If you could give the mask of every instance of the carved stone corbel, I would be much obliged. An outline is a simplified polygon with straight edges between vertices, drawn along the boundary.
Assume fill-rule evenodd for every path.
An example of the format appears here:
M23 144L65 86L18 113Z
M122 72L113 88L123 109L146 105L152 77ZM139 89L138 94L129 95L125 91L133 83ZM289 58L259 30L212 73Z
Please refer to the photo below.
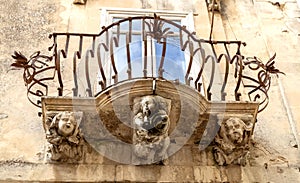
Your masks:
M50 153L50 157L52 161L69 162L76 162L82 160L82 159L87 151L88 146L79 127L79 125L82 120L83 116L83 112L73 112L65 111L63 112L56 112L48 113L47 118L45 125L46 134L46 138L49 144L48 149L48 153Z
M237 117L232 117L228 119L223 121L221 125L220 129L214 140L215 144L213 148L213 154L216 161L218 165L227 165L232 164L245 165L248 152L249 152L249 142L251 135L253 127L253 123L249 123L249 124Z
M133 113L134 111L133 123L134 127L133 142L133 151L136 157L138 162L135 162L135 164L145 164L160 163L164 163L163 160L167 158L167 150L170 144L170 140L168 136L169 127L170 127L169 115L170 105L167 100L159 96L151 96L145 96L134 100Z

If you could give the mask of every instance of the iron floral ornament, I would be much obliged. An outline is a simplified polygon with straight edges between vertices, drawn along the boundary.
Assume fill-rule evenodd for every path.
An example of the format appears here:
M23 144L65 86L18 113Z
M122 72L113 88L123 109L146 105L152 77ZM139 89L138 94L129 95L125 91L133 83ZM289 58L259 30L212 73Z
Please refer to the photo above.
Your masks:
M285 73L280 71L279 69L275 68L275 61L276 53L264 64L259 58L255 57L249 57L244 60L244 64L246 67L247 65L250 70L258 72L257 73L257 78L247 76L243 74L242 77L245 81L251 81L243 86L251 90L248 93L249 98L253 101L259 101L260 103L260 107L259 112L263 111L267 106L269 102L269 99L268 92L270 88L271 84L271 76L275 74L278 78L280 73L285 75Z
M32 54L28 59L20 52L16 52L15 50L14 55L11 56L16 60L10 65L15 69L24 69L23 74L23 78L24 82L27 87L27 97L30 102L34 105L38 107L41 107L41 103L40 98L43 96L47 96L48 94L48 85L44 82L54 80L55 76L56 66L50 66L53 57L48 56L44 55L41 55L39 51Z
M153 22L145 22L148 27L149 31L148 33L147 31L147 35L149 35L156 40L157 40L158 43L161 43L166 41L167 36L174 33L173 31L170 31L170 27L167 27L163 29L164 25L164 23L161 19L160 21L160 17L155 14L154 13L154 17ZM162 40L163 38L163 42Z
M268 104L269 99L268 92L271 81L271 75L284 73L275 68L275 53L266 64L256 57L247 58L242 55L240 49L241 45L246 46L245 42L237 41L220 41L197 39L194 33L189 32L185 27L177 24L169 20L164 19L154 14L154 16L146 16L130 17L114 23L106 27L98 34L68 33L53 33L48 37L53 40L53 44L48 48L54 52L49 56L43 55L37 52L27 58L19 52L15 52L12 56L15 60L11 67L18 69L24 69L23 77L27 90L27 94L29 101L37 107L41 107L40 101L42 96L48 96L48 81L53 81L57 82L58 96L63 96L63 91L72 90L74 98L88 95L90 97L94 96L100 91L94 91L95 86L91 83L93 74L90 68L99 68L97 72L101 74L99 78L99 85L102 91L110 87L109 80L115 81L110 83L118 83L127 80L135 79L132 74L142 72L144 78L149 77L150 69L147 65L148 59L153 53L147 52L147 35L162 45L162 52L158 63L157 78L162 79L166 79L166 74L177 76L171 68L167 66L167 46L169 43L168 37L173 36L174 32L179 33L179 39L181 51L188 52L190 56L189 61L186 61L188 66L184 74L185 80L180 82L193 87L200 92L201 88L207 91L206 100L212 101L212 95L217 97L221 96L222 101L228 100L228 92L235 95L235 101L240 101L242 93L246 93L250 101L259 102L260 104L259 112L263 111ZM144 54L141 60L142 67L132 67L131 55L132 35L133 33L132 22L137 20L142 20L141 39L144 45ZM127 61L127 77L121 78L120 76L121 70L116 66L119 64L115 56L118 47L126 47ZM67 78L74 81L72 88L67 88L66 79L62 77L61 64L61 59L69 59L73 69L73 78ZM221 90L212 93L212 87L216 82L215 78L217 68L221 63L225 63ZM126 36L126 41L123 46L119 40L120 32L120 26L125 22L129 23ZM103 56L109 53L108 62L113 72L111 76L105 72ZM86 76L79 78L78 71L78 67L79 59L84 59L83 63ZM227 78L232 74L236 81L234 90L229 90ZM88 41L93 45L83 54L83 42ZM224 47L227 52L218 55L216 51L216 45ZM74 48L73 53L69 53L70 51L69 46L72 40L79 37L79 42L72 42ZM210 73L206 81L202 80L203 76L203 72L208 69ZM118 30L116 34L110 37L110 29ZM86 86L79 86L80 81L85 79ZM229 53L229 45L236 49ZM195 65L199 60L199 56L202 61L199 66ZM66 41L58 43L58 38ZM207 53L204 48L209 48ZM73 55L73 61L69 56ZM244 72L248 69L252 72ZM98 60L94 63L92 59ZM171 78L176 81L177 78ZM208 87L203 88L204 85Z

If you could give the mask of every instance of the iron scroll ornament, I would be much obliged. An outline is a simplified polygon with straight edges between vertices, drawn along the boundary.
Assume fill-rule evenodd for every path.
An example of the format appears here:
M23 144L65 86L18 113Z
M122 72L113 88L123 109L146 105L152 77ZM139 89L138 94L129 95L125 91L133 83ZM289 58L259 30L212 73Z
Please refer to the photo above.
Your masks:
M47 96L48 94L48 85L44 83L47 81L54 80L55 76L55 74L56 66L50 66L50 62L52 61L52 57L44 55L41 55L39 51L31 55L29 59L26 58L22 53L15 51L13 56L12 54L12 56L15 60L15 62L11 64L11 67L13 67L13 69L24 69L23 74L23 78L24 82L27 87L27 97L30 102L37 107L41 108L41 100L40 100L42 96ZM52 72L52 76L47 76L48 72Z
M188 66L184 74L185 78L185 84L193 87L200 92L202 88L203 84L202 78L204 69L209 69L211 74L208 79L205 98L210 101L212 95L221 95L221 100L226 101L228 78L231 73L237 82L233 91L236 101L240 100L241 93L240 91L242 84L245 89L250 89L247 92L250 101L260 101L260 107L259 112L265 109L269 102L268 91L270 87L272 74L282 74L284 73L275 68L275 55L265 64L256 57L247 58L242 55L239 48L246 43L239 41L220 41L197 39L194 32L192 33L187 30L185 26L181 26L169 20L164 19L154 14L154 16L129 17L102 28L103 30L98 34L64 33L53 33L48 37L53 40L53 45L49 47L49 51L53 51L50 56L42 55L39 51L27 58L19 52L15 52L12 56L15 60L11 65L14 69L24 69L23 76L24 82L27 87L27 96L30 102L37 107L41 107L40 101L42 96L48 96L49 81L53 81L57 76L58 96L63 96L64 86L64 82L60 67L62 58L67 59L72 53L68 54L69 46L71 40L79 38L80 41L71 46L75 48L73 55L73 72L74 88L72 88L74 97L80 97L78 82L79 79L85 79L87 84L85 90L90 98L96 95L92 90L89 65L94 64L90 61L93 58L97 60L95 65L101 75L99 83L102 91L111 86L107 81L114 78L114 83L123 82L118 79L120 71L116 66L115 52L118 47L122 46L126 47L127 52L127 70L128 76L125 80L134 79L131 74L136 71L131 65L130 48L132 41L132 21L141 21L142 27L141 35L143 39L144 51L143 60L141 60L143 77L147 79L147 59L151 53L147 52L147 39L144 38L149 36L162 45L162 52L161 59L158 64L158 70L157 77L164 79L164 73L170 72L164 63L169 61L165 57L168 37L174 33L170 28L175 29L179 36L180 50L189 54ZM211 88L215 81L215 70L221 63L225 63L225 69L222 83L219 93L212 94ZM128 29L126 35L126 45L119 45L120 29L122 23L128 23ZM105 60L100 56L104 54L110 55L107 62L110 64L113 71L112 78L104 72L104 66ZM85 78L79 78L77 71L78 67L79 59L84 59L85 67ZM83 54L83 41L90 41L92 46ZM215 45L224 47L225 53L216 53ZM110 29L114 29L117 33L114 35L110 35ZM197 59L203 60L199 65L194 64ZM206 47L211 48L211 52L206 52ZM246 69L250 69L251 75L245 72ZM233 65L233 72L230 71L230 65ZM231 52L229 50L229 45L233 45ZM57 42L58 37L63 41ZM192 67L195 73L191 74ZM207 67L211 64L210 68Z
M167 36L174 33L174 32L169 29L171 29L170 27L164 28L163 29L164 23L161 19L160 21L160 17L155 14L154 13L154 17L153 22L145 22L148 27L149 31L147 34L154 38L158 43L162 43L166 41ZM163 38L163 42L162 40Z
M264 64L259 58L255 57L250 57L246 58L243 62L245 66L247 66L250 70L257 71L257 78L255 79L252 77L244 75L242 75L242 77L245 81L249 81L252 83L250 84L245 84L244 82L244 87L250 89L248 93L249 98L253 101L258 101L259 99L260 105L259 112L263 111L267 106L269 102L269 99L268 92L270 88L271 84L271 76L275 74L278 78L279 76L278 74L284 74L286 73L282 72L274 66L275 62L276 53Z

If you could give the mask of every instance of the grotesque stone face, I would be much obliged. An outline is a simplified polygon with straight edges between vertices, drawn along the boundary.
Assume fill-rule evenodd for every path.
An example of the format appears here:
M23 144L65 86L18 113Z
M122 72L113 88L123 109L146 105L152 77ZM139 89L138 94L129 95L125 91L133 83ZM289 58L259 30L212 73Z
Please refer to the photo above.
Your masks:
M162 162L167 156L167 150L170 144L170 140L168 136L168 132L170 124L168 113L168 106L167 102L164 98L157 96L145 96L135 101L134 108L134 112L133 123L135 127L134 137L133 135L134 150L137 160L134 162L137 164L149 164L157 162Z
M167 130L169 125L169 118L167 114L166 115L165 111L159 111L153 115L151 122L151 127L152 125L154 129L162 134L166 132L165 130Z
M74 131L76 126L76 123L73 113L66 113L64 112L61 117L58 123L58 133L63 136L66 137L67 137L73 134Z
M49 143L49 152L51 156L51 160L57 161L70 162L76 162L82 159L85 152L86 154L86 149L83 147L88 147L79 128L79 124L82 119L83 112L73 112L65 111L58 113L53 113L55 114L51 120L51 125L50 123L49 128L46 133L46 138Z
M168 128L169 122L169 118L167 113L167 109L168 111L165 100L157 96L144 96L135 104L135 108L134 110L135 116L133 121L136 126L136 127L145 129L151 133L164 133Z
M243 121L237 118L231 118L227 120L225 124L225 130L226 128L228 138L233 142L237 143L241 143L243 140L243 136L245 125Z
M141 102L142 112L144 115L148 117L156 110L157 106L155 102L153 97L147 96L143 98Z
M248 152L249 148L249 139L251 135L251 131L253 126L252 124L247 124L239 118L235 117L232 117L222 123L219 133L216 135L215 140L215 145L213 149L214 156L216 161L219 165L238 164L245 165L246 163L246 156Z

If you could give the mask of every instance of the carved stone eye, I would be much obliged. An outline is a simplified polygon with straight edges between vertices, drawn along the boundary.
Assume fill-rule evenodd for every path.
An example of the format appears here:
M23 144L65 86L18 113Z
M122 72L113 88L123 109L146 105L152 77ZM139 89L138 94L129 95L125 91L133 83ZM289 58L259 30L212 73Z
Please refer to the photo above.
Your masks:
M238 125L237 123L234 127L236 128L234 129L239 129L240 127L239 123Z
M225 127L226 131L232 130L233 128L233 126L231 125L226 124Z

